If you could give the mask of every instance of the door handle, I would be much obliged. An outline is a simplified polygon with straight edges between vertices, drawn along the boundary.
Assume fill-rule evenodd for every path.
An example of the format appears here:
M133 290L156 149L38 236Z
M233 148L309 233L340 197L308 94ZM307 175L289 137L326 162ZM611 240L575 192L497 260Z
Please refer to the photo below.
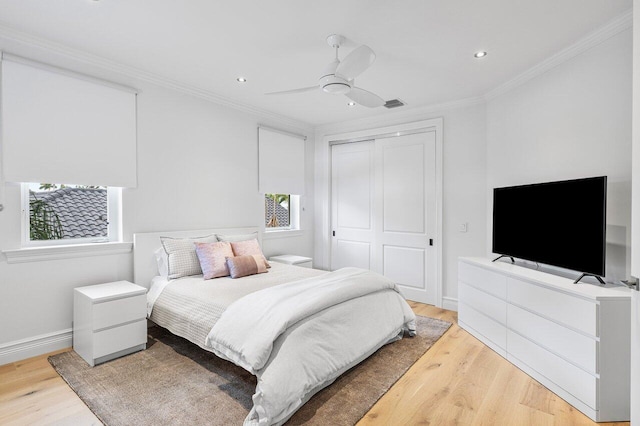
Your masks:
M433 240L431 237L429 240L429 246L433 246Z

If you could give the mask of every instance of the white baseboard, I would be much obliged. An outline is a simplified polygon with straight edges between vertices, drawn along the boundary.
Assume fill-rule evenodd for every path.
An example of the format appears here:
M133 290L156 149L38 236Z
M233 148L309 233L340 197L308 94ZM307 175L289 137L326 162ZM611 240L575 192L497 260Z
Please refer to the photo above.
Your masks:
M454 311L458 312L458 300L457 298L447 297L443 297L442 300L442 307L445 309Z
M72 328L62 330L29 338L2 344L0 344L0 365L2 365L40 355L57 350L70 347L72 346Z

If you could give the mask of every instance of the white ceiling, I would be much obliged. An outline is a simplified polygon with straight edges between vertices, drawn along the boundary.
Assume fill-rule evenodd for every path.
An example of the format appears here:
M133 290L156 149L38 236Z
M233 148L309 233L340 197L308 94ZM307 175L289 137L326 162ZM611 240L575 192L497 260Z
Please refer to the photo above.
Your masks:
M0 26L39 37L179 82L236 102L289 117L313 125L336 122L388 113L384 108L347 107L346 97L317 92L265 97L266 92L285 90L314 85L322 70L333 58L334 53L324 40L331 33L343 34L348 41L340 50L341 59L359 44L367 44L377 53L376 62L357 79L357 85L388 99L401 98L409 109L481 96L577 41L630 9L633 0L314 0L249 0L245 1L199 0L0 0ZM472 54L479 50L489 51L484 59L475 59ZM247 78L247 84L236 83L238 75Z

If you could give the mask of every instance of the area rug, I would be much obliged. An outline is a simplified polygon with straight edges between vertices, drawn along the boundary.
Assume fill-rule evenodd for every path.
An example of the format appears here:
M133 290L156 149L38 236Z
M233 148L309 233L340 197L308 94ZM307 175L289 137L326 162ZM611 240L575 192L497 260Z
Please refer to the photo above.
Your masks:
M72 350L49 357L49 362L99 419L107 426L132 425L241 425L252 405L251 397L255 390L256 378L240 368L159 327L150 327L148 349L92 368ZM406 338L383 347L365 361L345 373L330 386L317 394L309 401L288 421L287 425L353 425L366 414L378 400L446 331L452 324L440 320L417 316L418 335L413 338Z

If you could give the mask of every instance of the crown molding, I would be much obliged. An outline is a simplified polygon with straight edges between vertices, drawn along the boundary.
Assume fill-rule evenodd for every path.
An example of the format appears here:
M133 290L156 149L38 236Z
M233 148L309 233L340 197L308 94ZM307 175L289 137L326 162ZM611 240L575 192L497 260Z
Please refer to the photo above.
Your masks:
M48 52L85 64L97 67L103 70L116 73L199 98L268 120L306 132L312 133L314 128L311 124L292 119L288 117L246 104L235 101L211 91L187 84L138 68L129 66L55 42L12 28L0 22L0 37L33 48L42 49Z
M536 77L592 48L627 29L632 28L633 24L633 11L631 9L615 18L607 24L592 32L575 43L546 59L512 79L488 92L484 96L485 101L489 101L524 84Z

